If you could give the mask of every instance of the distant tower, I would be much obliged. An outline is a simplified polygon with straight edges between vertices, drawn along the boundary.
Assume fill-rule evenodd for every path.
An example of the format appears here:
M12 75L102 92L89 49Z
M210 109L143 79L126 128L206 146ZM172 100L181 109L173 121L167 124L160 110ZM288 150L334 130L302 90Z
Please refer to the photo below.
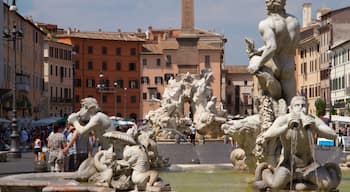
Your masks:
M185 33L193 33L194 31L194 0L182 0L182 32Z
M310 3L304 3L303 6L303 20L302 27L306 27L310 25L312 21L312 4Z

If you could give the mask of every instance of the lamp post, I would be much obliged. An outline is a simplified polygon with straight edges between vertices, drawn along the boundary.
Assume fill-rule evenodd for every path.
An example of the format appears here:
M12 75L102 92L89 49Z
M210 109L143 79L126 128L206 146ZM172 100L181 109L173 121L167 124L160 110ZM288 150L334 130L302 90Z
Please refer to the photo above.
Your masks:
M114 90L115 88L114 95L114 115L117 116L117 90L119 87L118 83L116 82L114 82Z
M13 115L11 127L12 127L12 132L10 136L11 140L11 144L9 153L7 154L11 157L16 158L21 158L21 153L18 147L19 143L19 133L17 127L17 122L16 115L17 117L16 110L16 73L17 69L16 65L17 61L16 62L17 46L17 39L20 39L23 35L23 33L19 30L17 28L16 24L14 20L15 20L17 8L16 7L16 2L17 1L13 0L12 4L9 9L10 13L14 14L13 15L13 24L12 29L8 32L4 32L4 38L8 39L8 41L12 41L13 43L13 52L14 58L13 56L14 64L14 72L12 88L13 96L12 101L13 99L12 107Z
M103 104L102 98L103 100L102 96L103 98L103 93L102 93L104 86L104 76L102 72L100 72L99 77L99 84L97 86L98 90L100 93L100 101L101 103L100 104L102 109L102 102Z
M126 104L127 100L126 102L127 98L127 88L124 88L124 118L126 118Z
M330 46L327 52L329 64L328 68L329 88L329 125L331 125L332 115L332 109L333 111L332 104L331 94L332 88L332 81L331 77L332 63L333 52L330 48Z

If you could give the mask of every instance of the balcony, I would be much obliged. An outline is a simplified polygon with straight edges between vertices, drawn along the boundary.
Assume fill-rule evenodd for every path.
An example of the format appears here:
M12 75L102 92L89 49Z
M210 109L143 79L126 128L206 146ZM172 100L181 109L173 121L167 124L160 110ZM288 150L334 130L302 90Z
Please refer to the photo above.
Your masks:
M22 91L28 93L30 89L30 84L29 86L30 80L30 79L29 75L28 75L21 73L16 73L16 88L18 91Z

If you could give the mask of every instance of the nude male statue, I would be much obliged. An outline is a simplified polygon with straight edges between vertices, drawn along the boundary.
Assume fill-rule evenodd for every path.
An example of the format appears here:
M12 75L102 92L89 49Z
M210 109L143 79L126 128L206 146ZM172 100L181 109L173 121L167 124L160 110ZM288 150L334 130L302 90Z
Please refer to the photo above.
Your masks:
M273 76L279 81L282 91L281 95L289 105L292 97L296 95L296 86L294 77L294 67L295 69L294 58L295 52L299 39L299 25L297 19L293 16L286 13L284 8L287 0L264 0L267 8L267 17L259 23L259 30L265 45L257 50L252 50L254 47L253 43L246 40L248 45L248 52L250 56L257 55L254 59L251 59L248 69L252 74L257 74L262 68L267 67L271 69Z
M337 136L335 132L330 128L320 119L307 114L307 103L305 97L300 96L296 96L291 100L290 113L278 117L269 129L264 133L262 138L259 142L263 143L267 140L274 138L279 137L283 147L282 158L278 166L274 168L265 164L260 164L256 171L257 177L261 179L258 183L262 181L269 187L273 189L284 189L291 180L292 179L297 190L319 189L328 191L332 189L336 189L340 182L340 171L337 164L328 163L325 165L321 165L316 162L313 156L313 140L316 134L320 137L331 139L335 139Z
M67 121L74 126L79 135L87 134L92 131L95 133L96 137L103 148L107 149L109 145L109 143L103 136L103 134L108 131L106 130L112 131L114 130L114 126L113 126L111 121L107 115L101 112L99 107L95 98L88 97L81 100L81 108L78 112L70 114Z

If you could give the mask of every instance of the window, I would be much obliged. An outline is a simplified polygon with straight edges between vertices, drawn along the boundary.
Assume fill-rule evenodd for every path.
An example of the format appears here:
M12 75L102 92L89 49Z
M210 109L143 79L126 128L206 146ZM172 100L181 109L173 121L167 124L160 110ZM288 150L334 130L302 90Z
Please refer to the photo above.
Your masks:
M164 79L167 84L168 84L169 79L174 78L174 75L171 73L167 73L164 75Z
M93 70L93 62L92 61L88 61L88 70Z
M121 103L121 96L117 95L116 98L116 103Z
M75 95L75 101L76 103L80 103L80 95Z
M142 77L141 78L141 84L149 84L149 77L144 76Z
M93 47L92 46L88 46L88 54L93 54Z
M63 49L61 47L59 50L59 59L63 59Z
M244 80L244 85L247 86L248 82L247 80Z
M107 96L106 95L102 95L102 101L103 103L107 103Z
M116 71L120 71L121 69L121 63L119 62L117 62L115 66Z
M161 64L161 59L159 58L157 58L156 62L157 66L160 66Z
M172 59L171 55L166 55L166 65L169 66L172 64Z
M53 51L54 53L54 48L50 46L49 49L49 57L53 57L54 55Z
M136 70L136 66L135 63L129 63L129 71L135 71Z
M130 80L129 83L129 88L138 88L138 85L136 80Z
M210 68L210 57L211 56L207 55L205 57L205 66L206 68Z
M147 65L147 59L143 59L142 61L142 65L145 66Z
M160 100L161 98L161 94L158 92L157 91L156 98Z
M142 93L142 96L143 100L147 100L147 93L143 92L145 93Z
M103 46L101 52L102 50L102 55L107 55L107 47Z
M107 71L107 63L108 62L104 61L102 63L102 69L103 71Z
M50 65L50 75L53 75L53 67L54 66Z
M74 87L81 87L81 79L75 79L74 83Z
M159 76L155 77L155 84L163 84L163 78Z
M80 62L81 61L77 60L76 59L74 67L75 69L79 69L80 67Z
M137 98L135 97L137 96L132 96L130 97L131 103L136 103Z
M136 48L131 48L130 50L130 54L131 56L135 56L136 54Z
M58 76L58 66L55 66L55 76Z
M116 55L119 56L121 55L121 48L119 47L117 48L116 49Z
M95 88L95 80L93 79L87 79L86 82L86 87L89 88Z
M124 88L123 81L124 80L116 80L115 82L117 83L119 89L120 88Z

